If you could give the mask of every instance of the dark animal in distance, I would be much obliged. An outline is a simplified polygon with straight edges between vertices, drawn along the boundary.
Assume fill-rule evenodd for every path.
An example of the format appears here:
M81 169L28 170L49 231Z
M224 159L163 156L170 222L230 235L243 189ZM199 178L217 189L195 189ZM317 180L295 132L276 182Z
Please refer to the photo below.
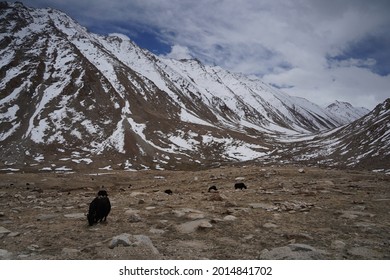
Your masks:
M168 189L164 191L166 194L171 195L174 193L169 189Z
M239 183L235 183L234 187L235 189L239 189L244 190L242 189L247 189L246 185L244 183L240 182Z
M210 187L209 186L208 192L215 191L213 192L217 192L218 191L216 186L214 185Z
M98 192L98 196L93 199L89 206L89 211L87 215L88 222L91 227L94 224L99 222L106 221L107 217L110 212L111 208L111 204L109 199L108 196L107 191L103 190L102 190Z

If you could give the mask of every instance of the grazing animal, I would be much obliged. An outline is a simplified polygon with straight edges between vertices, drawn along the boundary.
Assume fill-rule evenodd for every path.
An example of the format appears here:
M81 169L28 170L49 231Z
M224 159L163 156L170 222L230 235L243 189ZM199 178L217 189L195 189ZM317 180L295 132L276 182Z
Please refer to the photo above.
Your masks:
M244 183L240 182L239 183L235 183L234 187L235 189L239 189L244 190L242 189L247 189L246 185Z
M174 193L169 189L168 189L164 191L166 194L171 195Z
M98 192L98 196L93 199L89 206L89 211L87 215L88 222L91 227L94 224L99 222L106 221L106 219L111 209L111 205L106 190L102 190Z
M210 187L209 186L208 192L215 191L213 192L217 192L218 191L216 186L214 185Z

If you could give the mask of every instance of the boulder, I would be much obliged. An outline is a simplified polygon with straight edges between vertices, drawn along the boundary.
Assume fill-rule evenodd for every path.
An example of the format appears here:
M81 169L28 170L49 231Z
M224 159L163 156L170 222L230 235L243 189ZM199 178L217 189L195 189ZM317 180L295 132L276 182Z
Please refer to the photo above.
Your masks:
M56 214L40 214L38 215L37 215L36 219L39 221L44 221L54 219L58 217L60 215Z
M124 234L121 234L112 238L111 242L110 240L109 248L112 249L120 245L126 246L130 246L132 244L130 241L130 237L133 235L126 233L122 233Z
M261 252L259 258L265 260L318 260L325 259L326 252L322 250L319 250L309 245L303 244L290 244L283 247L279 247L269 250L266 249Z
M238 218L236 216L232 215L228 215L224 217L223 220L226 221L234 221Z
M179 225L176 227L179 232L182 233L188 234L194 232L199 228L203 228L203 229L207 228L211 228L212 226L209 221L208 219L200 219L198 220L190 221Z
M203 212L195 209L187 208L182 208L180 209L172 210L172 214L173 214L177 217L184 217L195 220L196 219L203 219L205 216Z
M136 213L133 213L128 215L128 220L130 223L134 223L141 222L142 220L141 216L140 215Z
M72 219L86 219L86 214L84 213L71 213L69 214L64 214L64 217Z
M128 233L123 233L119 235L114 237L111 240L108 248L113 249L119 245L123 245L125 247L130 247L128 246L136 247L143 246L147 248L154 254L159 254L159 252L155 246L153 244L151 240L148 236L144 235L132 235Z
M340 240L333 240L331 244L331 248L333 249L340 250L344 249L346 245L346 243Z
M278 207L274 205L265 203L250 203L249 206L254 209L263 209L269 211L274 211L278 209Z
M136 240L135 245L138 246L142 245L145 246L151 250L153 254L159 254L159 252L155 246L153 244L151 240L148 236L144 235L134 235L134 237Z
M275 224L268 222L264 224L263 227L266 228L277 228L279 227Z
M6 234L11 233L11 231L1 226L0 227L0 234Z
M0 259L3 260L11 259L12 257L12 253L4 249L0 249Z

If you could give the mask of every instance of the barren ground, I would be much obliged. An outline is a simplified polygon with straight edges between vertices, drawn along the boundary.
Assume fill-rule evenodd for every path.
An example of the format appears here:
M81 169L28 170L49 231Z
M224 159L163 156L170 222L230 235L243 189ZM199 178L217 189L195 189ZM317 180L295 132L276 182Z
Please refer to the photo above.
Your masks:
M305 167L303 172L296 166L280 167L245 166L241 167L224 167L202 171L98 171L70 173L26 173L0 174L0 247L3 259L245 259L271 258L272 249L295 244L304 244L299 248L313 248L311 257L325 259L390 259L390 176L373 172L311 168ZM85 216L89 204L102 186L108 191L112 209L107 221L90 227ZM128 233L129 245L119 241L113 243L113 237ZM248 186L246 190L233 190L236 179L242 181ZM208 188L213 185L217 186L219 192L208 192ZM272 255L272 258L293 258L298 255L286 256ZM165 189L172 189L173 195L164 194Z

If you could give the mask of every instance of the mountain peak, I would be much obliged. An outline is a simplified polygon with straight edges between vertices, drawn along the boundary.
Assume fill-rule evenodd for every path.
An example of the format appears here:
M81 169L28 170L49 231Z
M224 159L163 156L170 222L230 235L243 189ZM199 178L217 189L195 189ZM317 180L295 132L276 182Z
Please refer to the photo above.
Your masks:
M362 117L368 113L369 113L369 109L362 107L356 107L352 106L349 102L340 101L336 100L335 102L329 105L325 108L329 113L333 115L339 119L341 123L346 124L350 123Z
M348 107L352 107L352 105L348 102L336 100L334 102L327 106L327 107L342 106Z

